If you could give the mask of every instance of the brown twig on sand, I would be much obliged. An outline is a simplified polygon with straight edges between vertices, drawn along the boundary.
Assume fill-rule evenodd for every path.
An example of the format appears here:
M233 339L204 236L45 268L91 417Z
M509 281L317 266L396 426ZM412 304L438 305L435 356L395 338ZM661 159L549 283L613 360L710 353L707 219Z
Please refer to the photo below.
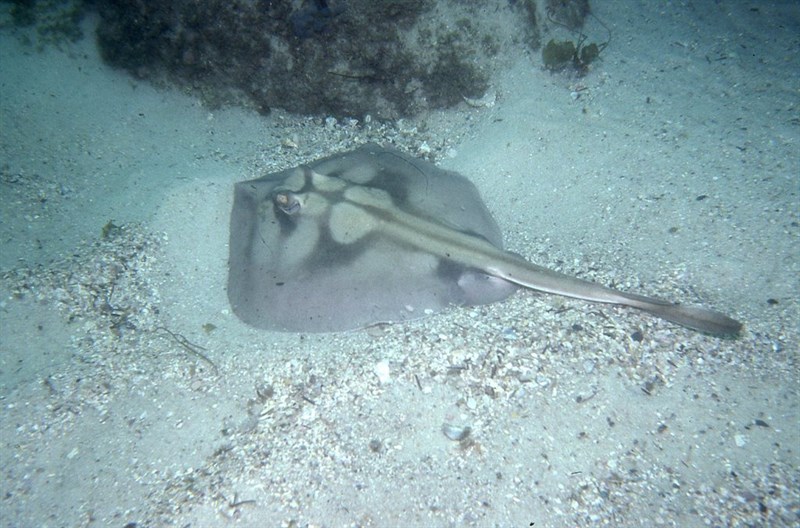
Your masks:
M206 351L204 347L192 343L182 335L174 332L165 327L161 326L156 328L156 330L161 330L167 333L171 337L183 348L191 354L199 358L212 366L215 372L218 374L219 370L216 364L200 351L201 350Z

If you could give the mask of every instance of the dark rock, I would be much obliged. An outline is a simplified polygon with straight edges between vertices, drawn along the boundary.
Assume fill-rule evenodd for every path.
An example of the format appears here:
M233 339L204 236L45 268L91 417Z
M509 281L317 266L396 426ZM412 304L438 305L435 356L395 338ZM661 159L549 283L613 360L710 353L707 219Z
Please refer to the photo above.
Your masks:
M459 103L465 97L480 98L489 87L489 78L503 63L496 58L501 52L538 44L538 29L531 11L501 0L474 3L457 0L306 0L302 2L285 0L111 0L95 3L100 16L97 38L104 59L140 78L193 90L210 107L226 104L245 104L265 113L275 106L296 113L362 117L368 113L377 118L394 118Z

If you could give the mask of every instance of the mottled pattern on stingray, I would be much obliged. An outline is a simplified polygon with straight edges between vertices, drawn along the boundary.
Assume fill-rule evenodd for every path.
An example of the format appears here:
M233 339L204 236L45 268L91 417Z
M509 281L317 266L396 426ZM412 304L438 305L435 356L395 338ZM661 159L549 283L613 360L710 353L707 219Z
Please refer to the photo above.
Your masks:
M478 304L502 299L515 290L513 286L448 259L433 248L422 248L408 239L409 228L396 226L398 212L422 228L429 226L445 236L449 232L465 233L502 248L502 235L472 183L460 175L436 167L429 163L377 145L366 145L352 151L236 184L231 220L228 296L235 315L250 325L273 330L319 332L361 328L375 323L404 321L438 311L450 305Z

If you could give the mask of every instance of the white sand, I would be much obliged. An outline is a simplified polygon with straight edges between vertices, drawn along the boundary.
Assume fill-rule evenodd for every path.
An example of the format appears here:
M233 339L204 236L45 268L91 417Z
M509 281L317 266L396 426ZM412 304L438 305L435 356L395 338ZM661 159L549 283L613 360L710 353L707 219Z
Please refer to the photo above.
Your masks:
M496 82L498 103L490 108L461 107L399 124L337 125L275 113L267 118L236 108L211 112L182 94L152 88L101 64L89 40L63 51L32 52L0 32L0 270L0 406L1 526L531 526L792 526L800 522L798 355L800 120L800 10L795 2L724 5L709 1L682 5L622 0L596 3L594 10L613 30L613 41L585 79L542 72L539 58L520 55L507 75ZM415 150L426 141L445 167L464 173L476 183L505 233L508 248L538 263L632 291L710 306L742 319L747 327L737 341L704 336L634 312L523 292L495 306L457 309L410 324L331 335L274 334L247 328L230 313L225 292L228 225L233 183L367 141L381 138ZM465 442L453 442L441 432L444 423L473 430ZM391 382L381 384L374 368L388 363ZM101 229L111 220L120 227L101 240ZM595 39L605 35L590 23Z

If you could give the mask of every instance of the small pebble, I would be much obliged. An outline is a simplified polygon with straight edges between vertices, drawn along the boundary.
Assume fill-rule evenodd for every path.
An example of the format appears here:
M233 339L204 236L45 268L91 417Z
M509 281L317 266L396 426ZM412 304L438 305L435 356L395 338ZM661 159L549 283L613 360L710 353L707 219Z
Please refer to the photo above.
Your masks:
M533 380L533 375L530 369L524 369L520 371L518 375L518 379L521 383L525 383L529 382Z
M461 427L446 423L442 427L442 431L447 438L453 441L459 441L463 440L468 437L471 432L471 428L468 426Z
M503 329L501 333L501 335L503 339L512 341L518 339L515 329L510 327L506 327L508 328Z

